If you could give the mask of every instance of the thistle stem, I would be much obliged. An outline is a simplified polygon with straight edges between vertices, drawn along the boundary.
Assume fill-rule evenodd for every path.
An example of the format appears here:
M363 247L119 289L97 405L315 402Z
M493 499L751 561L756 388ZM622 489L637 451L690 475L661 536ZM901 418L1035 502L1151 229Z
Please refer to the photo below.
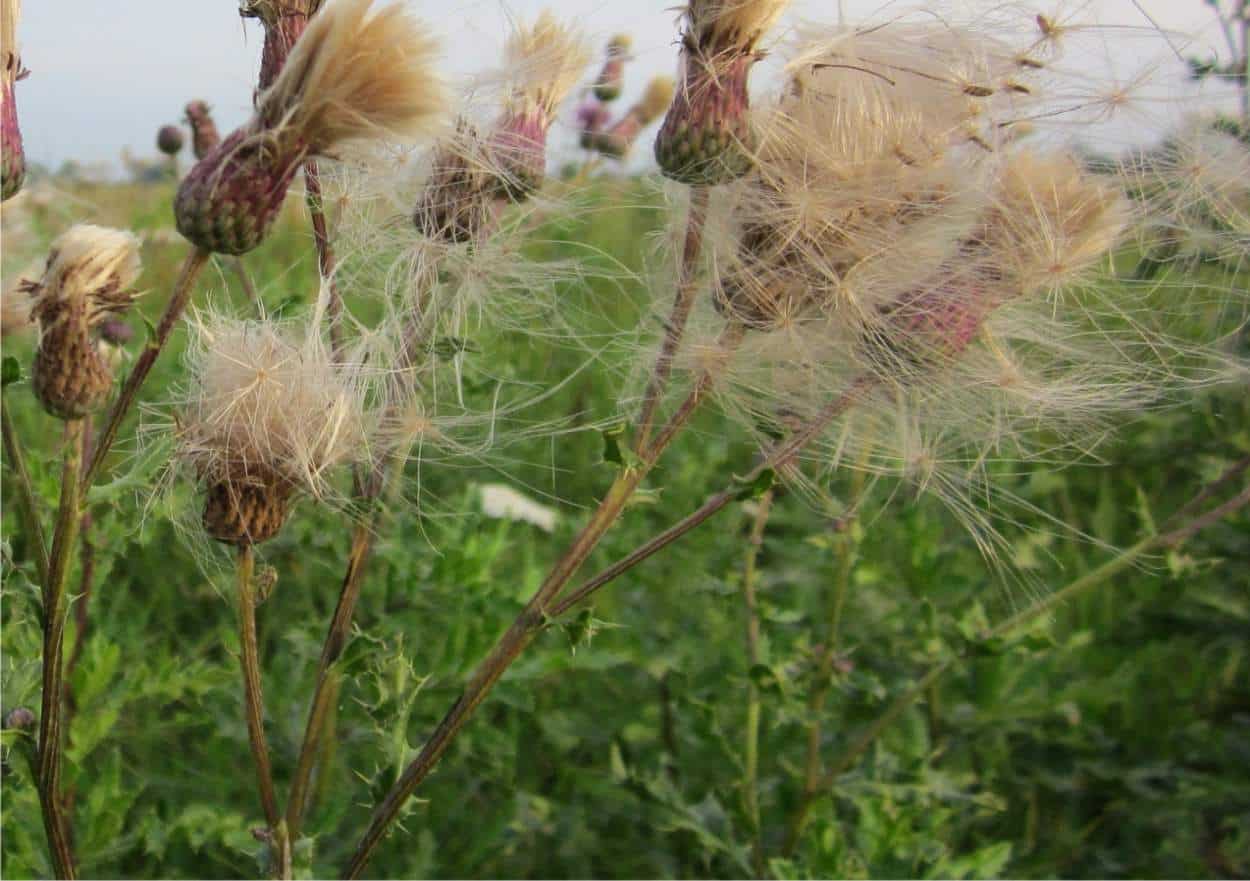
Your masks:
M38 748L39 770L38 783L42 813L56 877L70 879L77 877L70 843L69 827L61 795L61 765L64 737L62 726L64 703L64 629L68 611L67 578L80 523L79 486L83 463L82 448L83 422L79 420L66 421L60 501L55 525L47 578L43 593L43 659L42 696Z
M264 728L263 696L255 618L254 565L254 553L251 546L245 544L238 548L236 563L241 672L243 677L245 714L250 746L255 765L259 795L275 855L274 862L281 876L282 863L287 862L289 871L289 858L284 859L282 855L287 848L285 830L278 808Z
M343 305L335 277L336 260L329 237L317 160L309 160L304 164L305 197L312 225L320 275L323 284L328 285L327 317L333 353L336 361L341 359L345 343L343 334L342 319Z
M241 256L234 256L229 259L229 263L238 278L248 300L256 310L259 317L262 313L262 303L259 295L248 273Z
M156 328L155 336L149 339L145 348L127 377L118 398L97 438L94 451L82 481L80 493L85 494L93 484L115 440L121 424L134 404L140 389L162 351L173 329L181 317L190 299L194 281L208 261L211 252L196 248L184 261L170 299Z
M747 714L745 730L742 805L751 825L752 837L752 863L757 877L764 877L764 853L758 794L758 768L761 703L759 691L753 679L748 678ZM771 488L760 496L748 541L743 570L742 591L746 615L746 644L748 669L753 670L760 662L759 642L760 622L756 597L756 588L758 577L758 558L776 492Z
M640 451L648 443L658 409L671 373L673 360L679 347L698 292L698 269L710 192L708 187L697 186L691 188L685 236L679 272L676 298L666 327L661 349L645 392L635 443Z
M4 455L17 483L20 514L24 531L28 538L40 585L48 585L49 564L47 540L41 523L39 507L19 439L10 416L6 399L0 403L0 421L2 425Z
M628 502L670 442L693 415L711 382L700 380L654 442L648 442L657 409L666 389L674 355L679 347L697 290L695 285L708 195L705 188L693 189L685 243L678 275L678 303L650 378L642 415L634 439L639 462L622 469L588 522L553 567L541 586L472 674L465 687L413 761L407 767L376 808L369 825L343 871L344 878L359 878L382 838L411 794L432 770L461 729L514 660L522 653L549 621L548 608L619 517Z

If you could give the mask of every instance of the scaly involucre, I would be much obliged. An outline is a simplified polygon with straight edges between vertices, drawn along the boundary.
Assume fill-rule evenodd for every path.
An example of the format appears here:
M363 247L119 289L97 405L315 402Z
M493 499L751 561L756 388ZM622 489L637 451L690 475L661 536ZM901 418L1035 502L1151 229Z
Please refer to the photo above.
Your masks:
M788 6L790 0L690 0L684 12L684 25L677 91L656 139L655 154L663 174L689 185L714 185L729 182L750 170L756 137L749 118L748 75L759 57L758 44Z
M591 57L588 45L580 31L562 23L545 9L532 24L519 24L505 48L505 66L511 78L502 116L490 139L493 162L498 166L500 188L508 198L518 201L528 197L541 186L545 176L547 135L558 109L581 77Z
M353 142L383 138L400 140L426 133L440 120L445 91L434 70L434 43L423 27L397 4L371 12L372 0L334 0L316 15L296 45L273 86L258 97L256 117L229 136L193 168L181 184L174 208L179 231L195 244L214 253L243 254L262 242L277 214L293 176L307 157L326 155Z
M20 0L0 0L0 201L6 200L20 191L25 177L26 165L15 99L15 83L27 73L22 67L16 39L16 33L20 12Z
M42 278L25 286L32 299L31 315L39 326L39 341L32 378L35 394L50 413L64 419L80 418L105 403L113 382L112 368L102 350L97 331L102 323L127 311L135 296L131 289L141 270L138 240L128 232L87 225L76 225L53 242Z
M329 495L334 468L354 458L367 459L366 440L370 414L366 405L367 385L362 359L349 354L336 363L315 321L282 324L268 320L245 321L206 311L190 321L191 338L186 360L190 381L179 408L177 439L179 460L190 465L207 494L203 522L211 537L230 544L255 544L273 537L285 521L293 496L302 493L323 499Z

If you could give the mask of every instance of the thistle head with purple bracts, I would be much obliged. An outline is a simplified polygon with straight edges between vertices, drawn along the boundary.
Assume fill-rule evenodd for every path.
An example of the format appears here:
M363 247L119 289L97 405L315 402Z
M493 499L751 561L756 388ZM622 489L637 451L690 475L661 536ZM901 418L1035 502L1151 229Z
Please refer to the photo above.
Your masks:
M222 140L214 121L208 104L200 99L188 102L185 108L185 118L192 134L192 150L197 161L206 157Z
M275 82L294 46L305 30L310 19L323 4L323 0L241 0L239 12L241 17L259 19L265 32L257 91L257 96Z
M177 125L164 125L158 131L156 141L158 150L167 156L174 157L180 153L184 145L185 140L183 132Z
M607 46L604 65L593 86L593 94L602 102L609 103L617 99L621 94L623 87L624 64L628 60L632 39L628 34L618 34L611 39Z
M751 68L760 58L759 43L788 5L790 0L689 0L684 13L685 21L676 94L655 142L655 156L664 175L689 185L719 185L743 176L750 169L756 140L749 119L748 79Z
M518 25L505 50L507 68L513 76L502 116L489 139L492 162L497 170L500 193L510 201L522 201L537 191L545 179L547 135L559 107L580 78L589 60L589 53L582 35L576 30L561 23L548 11L543 11L531 25Z
M597 149L597 141L598 137L611 120L611 112L608 107L594 97L590 97L578 106L576 114L580 138L580 146L585 150Z
M24 286L32 301L31 315L39 327L39 340L32 373L32 389L47 412L64 420L78 419L99 408L106 401L113 384L113 370L101 346L101 330L106 323L126 312L136 296L130 289L140 273L139 242L131 233L89 225L76 225L53 242L42 278Z
M444 89L433 72L434 46L423 28L397 4L371 11L371 0L333 0L312 20L271 87L258 97L256 113L250 121L227 137L189 172L181 184L174 204L178 231L201 249L217 253L242 254L254 249L267 234L280 209L291 181L306 158L325 156L346 143L382 137L402 138L422 134L432 126L444 106Z
M661 76L653 79L649 84L641 99L615 124L597 136L595 146L604 155L619 159L627 154L643 130L662 115L673 99L675 84L673 78Z
M22 66L16 40L16 31L20 9L20 0L0 0L0 13L4 17L0 24L0 111L0 201L6 200L20 191L25 178L26 164L15 98L15 84L29 73Z

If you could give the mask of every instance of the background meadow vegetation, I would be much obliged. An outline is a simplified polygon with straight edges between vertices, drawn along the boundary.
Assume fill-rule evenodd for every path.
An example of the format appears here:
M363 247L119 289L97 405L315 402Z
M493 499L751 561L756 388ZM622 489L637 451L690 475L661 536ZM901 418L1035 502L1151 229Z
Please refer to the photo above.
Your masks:
M1250 870L1250 516L1243 511L1066 604L1016 638L985 646L974 639L984 626L1088 572L1178 507L1250 449L1250 402L1244 388L1220 390L1133 422L1090 463L1015 465L995 478L1037 511L1012 510L999 524L1009 547L997 572L938 500L885 480L875 484L853 520L780 496L759 551L761 663L748 665L740 585L754 502L743 503L598 595L592 613L552 627L515 666L459 739L369 868L374 877L742 877L750 874L754 829L742 795L748 685L763 697L758 796L767 873L777 877L1244 877ZM152 496L158 465L129 444L113 482L93 491L91 598L79 595L67 641L82 648L71 673L72 715L64 776L74 793L75 843L83 877L253 877L264 869L260 814L242 717L234 605L175 525L196 510L190 486ZM516 444L490 463L412 463L372 559L337 702L337 750L325 759L296 873L323 878L345 860L370 810L455 697L465 674L514 617L580 521L581 509L612 482L601 433L589 430ZM258 614L275 781L284 791L302 738L307 704L350 535L339 515L306 503L261 557L282 574ZM536 255L561 257L559 241L586 242L612 279L565 285L568 316L586 331L629 325L648 312L642 285L621 280L620 266L641 274L665 211L652 183L605 178L586 189L580 214L555 220L534 239ZM73 185L23 203L20 230L6 206L5 275L17 270L19 232L32 254L76 220L145 233L142 316L158 316L186 246L170 229L171 185ZM593 361L507 333L477 342L464 361L467 390L487 401L493 377L574 377L542 405L542 417L589 425L615 414L622 366L610 349ZM704 499L710 474L745 473L752 447L710 411L663 459L644 498L598 549L587 572L620 556ZM814 804L798 849L784 855L784 836L802 789L808 703L839 577L849 579L821 752L829 764L934 662L961 656ZM4 481L3 707L38 706L40 638L37 589ZM301 200L292 194L279 229L244 261L270 310L280 311L313 295L317 272ZM3 874L10 879L50 874L35 788L17 750L8 750L3 774ZM6 390L43 501L53 506L58 488L56 422L40 410L23 383ZM560 511L555 533L481 513L480 486L503 481ZM179 374L180 333L143 393L148 402L167 398ZM227 264L217 263L198 293L247 304ZM844 503L854 495L851 477L834 476L829 491ZM6 342L4 354L29 364L29 342ZM143 344L143 322L132 314L133 353Z

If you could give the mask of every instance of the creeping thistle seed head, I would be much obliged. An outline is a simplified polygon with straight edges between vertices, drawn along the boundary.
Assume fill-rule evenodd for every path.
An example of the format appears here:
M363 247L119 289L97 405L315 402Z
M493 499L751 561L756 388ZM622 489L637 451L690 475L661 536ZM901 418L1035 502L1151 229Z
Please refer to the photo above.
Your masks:
M598 150L604 154L616 158L622 158L627 154L643 129L661 116L671 103L675 89L675 83L672 78L660 76L653 79L648 85L641 99L619 121L597 137L595 144Z
M292 501L301 493L324 499L335 467L363 454L368 419L362 363L352 356L336 363L314 322L281 325L271 321L243 321L205 312L191 322L191 340L186 361L191 378L177 417L177 460L189 465L206 492L203 525L211 537L227 544L248 545L263 542L276 535L287 518Z
M444 138L431 150L427 160L430 167L413 212L413 222L419 233L426 239L447 244L462 244L476 239L497 214L497 178L489 166L486 146L473 126L461 118L454 133Z
M386 137L403 138L420 135L431 129L443 106L443 88L433 71L434 43L399 4L371 11L372 0L333 0L312 20L271 87L258 97L256 114L251 121L227 137L184 178L174 204L178 231L199 247L218 253L243 254L257 246L267 233L280 208L290 182L306 158L329 155L349 142Z
M15 83L28 74L22 66L16 39L16 32L20 11L20 0L0 0L0 201L7 200L21 189L25 177L26 167L25 158L15 99Z
M677 91L655 142L655 155L664 175L690 185L717 185L742 176L750 167L756 141L749 120L748 80L751 67L761 57L757 46L788 5L789 0L689 0L685 12Z
M315 14L324 0L240 0L240 17L259 19L265 31L258 85L258 94L271 86L281 71L296 42L303 33L311 16Z
M590 56L584 38L578 31L561 23L545 9L531 25L519 25L505 48L505 63L513 78L502 116L490 138L491 155L499 171L499 184L504 195L512 201L522 201L539 189L545 177L547 134L558 109L582 75Z
M193 153L197 161L205 158L220 142L221 138L207 103L201 100L193 100L185 106L185 119L192 132L192 145Z
M79 419L103 404L113 384L113 371L100 346L99 329L104 322L127 311L135 296L130 289L140 273L138 241L131 233L88 225L76 225L53 242L42 278L26 286L33 300L31 314L39 326L39 342L32 375L34 393L48 412L63 419Z
M175 156L182 151L185 139L182 131L179 127L172 125L164 125L158 131L156 141L159 152L169 156Z
M629 51L632 44L632 38L627 34L618 34L611 39L607 46L604 65L593 86L593 94L599 101L610 103L620 96L623 86L624 65L628 58Z

